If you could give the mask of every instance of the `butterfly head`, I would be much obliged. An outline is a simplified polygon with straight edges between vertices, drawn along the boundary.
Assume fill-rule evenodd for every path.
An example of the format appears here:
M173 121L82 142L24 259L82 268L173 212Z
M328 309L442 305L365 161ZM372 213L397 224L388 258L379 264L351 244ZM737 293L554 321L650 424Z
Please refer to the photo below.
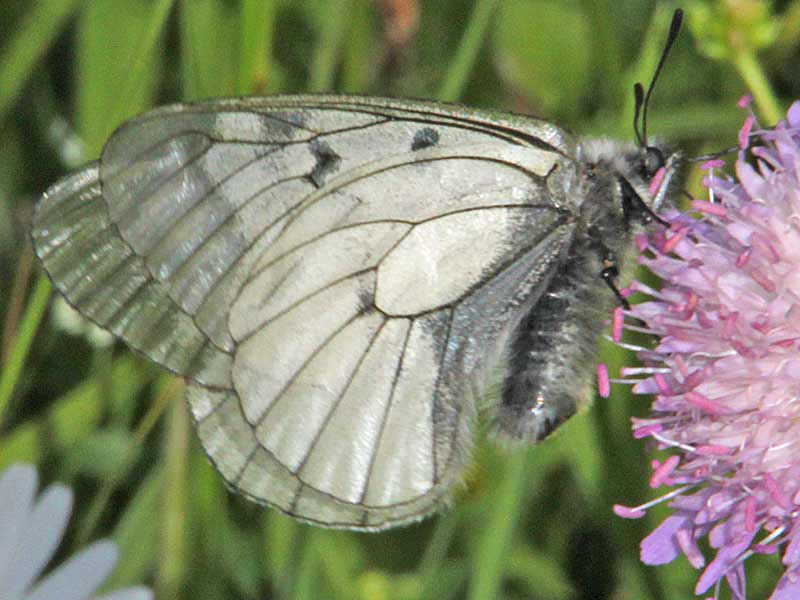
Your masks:
M680 178L676 176L680 171L683 161L682 154L668 145L657 143L653 145L641 146L633 144L625 144L605 139L585 139L581 141L578 157L583 175L582 179L584 198L593 200L588 204L584 202L581 211L591 222L598 218L589 215L593 212L598 212L627 226L635 222L647 223L660 220L658 216L667 198L674 197ZM605 202L613 202L613 208Z
M666 144L657 143L653 145L637 146L623 154L621 164L616 165L620 176L625 178L636 191L638 195L649 210L658 213L661 209L666 199L674 197L680 177L675 176L680 173L684 160L683 155L674 148Z

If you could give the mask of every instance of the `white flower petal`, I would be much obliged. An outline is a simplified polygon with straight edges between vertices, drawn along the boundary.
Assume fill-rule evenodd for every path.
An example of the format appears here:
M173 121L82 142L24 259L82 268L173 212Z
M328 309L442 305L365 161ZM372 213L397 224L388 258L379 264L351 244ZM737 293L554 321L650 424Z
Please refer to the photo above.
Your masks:
M95 543L71 558L40 582L36 586L24 600L87 600L108 576L114 568L118 558L118 551L114 542L102 541Z
M137 586L120 590L104 596L96 598L95 600L153 600L153 593L149 588Z
M14 580L7 593L11 597L26 590L51 559L61 540L68 523L72 507L72 491L61 485L52 485L40 496L28 518L25 530L17 546L17 550L9 562Z
M37 487L38 477L35 469L29 465L12 465L0 477L0 598L10 597L8 590L16 585L16 574L12 568L12 557L16 554L18 545L23 535Z

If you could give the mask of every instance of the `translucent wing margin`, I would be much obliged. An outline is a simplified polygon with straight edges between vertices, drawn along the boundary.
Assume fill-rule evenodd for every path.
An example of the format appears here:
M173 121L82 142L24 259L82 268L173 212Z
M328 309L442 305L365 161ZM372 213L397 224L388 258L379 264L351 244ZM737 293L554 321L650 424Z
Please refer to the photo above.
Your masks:
M99 162L61 181L44 195L37 212L34 235L37 252L57 287L79 310L167 368L190 379L188 397L204 447L229 484L242 493L303 519L331 526L376 530L427 515L443 502L468 457L475 374L491 367L493 352L557 266L571 231L570 206L563 206L563 175L570 167L570 142L558 129L539 121L466 112L439 105L338 97L281 97L166 107L127 123L110 138Z
M196 381L213 386L229 386L232 356L215 348L206 335L197 327L192 315L183 310L169 295L169 289L152 277L144 261L120 236L109 215L101 190L98 164L93 163L82 170L62 179L45 194L37 206L32 236L37 254L55 286L73 306L93 321L123 339L134 348L175 373L190 376Z

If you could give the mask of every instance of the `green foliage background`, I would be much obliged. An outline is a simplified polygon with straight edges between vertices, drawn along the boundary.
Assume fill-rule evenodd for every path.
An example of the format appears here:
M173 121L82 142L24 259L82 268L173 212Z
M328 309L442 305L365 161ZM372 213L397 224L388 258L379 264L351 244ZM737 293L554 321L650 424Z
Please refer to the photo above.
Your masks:
M332 91L442 99L541 115L580 133L632 138L632 83L651 78L675 4L636 0L440 0L419 3L418 30L401 48L388 45L385 15L378 0L2 0L0 14L0 469L17 460L37 464L45 482L61 481L74 487L78 499L63 554L99 537L110 536L120 544L122 557L109 588L141 582L155 587L158 598L493 599L666 599L691 597L697 574L683 558L666 567L648 568L638 562L638 542L667 512L662 507L638 522L619 519L611 512L612 503L638 504L658 494L647 487L648 459L644 444L630 439L629 416L647 412L647 399L630 399L621 387L539 447L504 453L483 440L451 511L411 527L373 535L314 529L229 494L198 446L181 395L181 383L120 347L96 345L91 336L68 333L48 309L49 287L33 260L26 234L36 196L63 173L97 156L107 135L123 120L162 102L222 96L310 91ZM800 90L797 72L800 2L727 1L683 3L689 21L674 50L651 105L649 131L695 154L730 147L744 115L734 104L749 89L762 122L773 124ZM748 561L749 588L754 598L766 597L780 570L776 556ZM606 348L612 366L631 360ZM414 8L414 0L398 0L393 4ZM692 173L688 187L702 194Z

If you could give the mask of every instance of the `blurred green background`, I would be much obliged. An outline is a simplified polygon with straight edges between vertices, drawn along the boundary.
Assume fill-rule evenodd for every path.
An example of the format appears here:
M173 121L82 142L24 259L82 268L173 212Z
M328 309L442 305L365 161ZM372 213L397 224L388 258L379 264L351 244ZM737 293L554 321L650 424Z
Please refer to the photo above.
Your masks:
M110 345L49 300L49 289L32 257L27 235L35 198L60 175L97 156L107 135L124 119L164 102L236 95L328 91L441 99L544 116L577 133L632 138L632 84L650 81L676 3L627 0L1 0L0 15L0 469L17 460L37 464L45 482L61 481L74 487L78 499L63 554L99 537L112 536L123 553L110 585L151 584L160 598L446 599L450 598L665 599L691 597L697 574L683 558L666 567L648 568L638 562L639 542L668 511L661 506L639 522L619 519L610 510L614 502L636 505L659 494L648 489L649 460L644 444L630 438L629 416L648 412L646 398L631 399L621 385L539 447L507 453L481 438L471 468L450 512L410 527L374 535L314 529L230 495L198 446L181 395L181 383L118 345ZM650 107L649 133L675 142L691 155L731 147L744 116L735 101L749 89L755 96L754 110L764 123L773 124L792 99L799 97L800 2L683 2L689 20L672 53ZM748 561L748 586L753 598L766 597L780 570L776 556ZM632 358L604 348L613 370ZM702 195L697 174L689 174L689 189Z

